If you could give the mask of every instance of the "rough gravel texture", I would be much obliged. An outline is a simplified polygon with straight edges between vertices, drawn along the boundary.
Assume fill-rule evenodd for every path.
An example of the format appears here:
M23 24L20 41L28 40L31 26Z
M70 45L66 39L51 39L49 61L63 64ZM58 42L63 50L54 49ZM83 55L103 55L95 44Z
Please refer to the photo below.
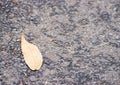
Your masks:
M0 0L0 85L120 85L120 0ZM42 53L44 60L43 64L41 69L37 71L33 71L29 69L29 68L25 63L21 52L20 43L20 36L22 32L24 32L28 41L38 46Z

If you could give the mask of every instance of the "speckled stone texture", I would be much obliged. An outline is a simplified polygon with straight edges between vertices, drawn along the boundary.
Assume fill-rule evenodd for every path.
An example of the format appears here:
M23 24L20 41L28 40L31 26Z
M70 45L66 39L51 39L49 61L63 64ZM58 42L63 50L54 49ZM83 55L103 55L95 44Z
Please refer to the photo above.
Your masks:
M0 0L0 85L120 85L120 0ZM38 46L42 53L44 60L43 64L41 69L37 71L31 71L25 63L21 52L20 43L20 36L22 32L24 32L28 41Z

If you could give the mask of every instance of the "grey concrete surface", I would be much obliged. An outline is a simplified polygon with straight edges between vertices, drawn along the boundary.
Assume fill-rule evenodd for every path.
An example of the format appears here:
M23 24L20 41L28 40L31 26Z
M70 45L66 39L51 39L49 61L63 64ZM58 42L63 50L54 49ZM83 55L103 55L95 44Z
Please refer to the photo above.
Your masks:
M120 0L0 0L0 85L120 85ZM38 46L42 53L44 60L43 64L41 69L37 71L31 71L25 63L23 57L21 53L20 42L20 36L22 32L24 32L28 41Z

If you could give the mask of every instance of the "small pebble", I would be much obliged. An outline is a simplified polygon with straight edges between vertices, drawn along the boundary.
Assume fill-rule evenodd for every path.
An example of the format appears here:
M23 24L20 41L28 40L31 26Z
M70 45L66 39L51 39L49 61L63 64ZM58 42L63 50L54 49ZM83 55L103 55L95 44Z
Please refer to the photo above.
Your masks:
M30 80L32 81L36 81L36 80L35 76L30 76Z

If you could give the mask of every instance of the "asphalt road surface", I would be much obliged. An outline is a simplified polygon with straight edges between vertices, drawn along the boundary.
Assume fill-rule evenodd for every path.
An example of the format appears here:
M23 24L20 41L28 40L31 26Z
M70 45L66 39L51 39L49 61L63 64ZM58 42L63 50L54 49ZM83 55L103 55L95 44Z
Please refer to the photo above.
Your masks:
M0 85L120 85L120 0L0 0ZM37 71L33 71L29 69L24 60L21 52L20 43L21 43L20 36L22 32L26 34L26 39L30 42L36 45L40 49L43 56L44 61L41 69Z

